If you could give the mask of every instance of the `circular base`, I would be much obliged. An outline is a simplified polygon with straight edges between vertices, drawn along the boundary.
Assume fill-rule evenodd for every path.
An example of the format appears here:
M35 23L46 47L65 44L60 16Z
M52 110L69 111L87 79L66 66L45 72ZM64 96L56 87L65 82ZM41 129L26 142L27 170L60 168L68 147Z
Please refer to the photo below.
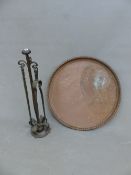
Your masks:
M39 128L39 126L37 125L32 126L31 131L32 136L34 136L36 138L42 138L48 135L51 129L50 128L48 124L47 125L43 125L43 127Z

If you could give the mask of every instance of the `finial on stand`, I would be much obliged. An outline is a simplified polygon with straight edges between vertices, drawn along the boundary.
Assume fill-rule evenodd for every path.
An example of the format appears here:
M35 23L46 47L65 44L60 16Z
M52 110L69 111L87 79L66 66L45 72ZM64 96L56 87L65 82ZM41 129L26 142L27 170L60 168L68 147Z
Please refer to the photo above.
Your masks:
M29 114L30 119L29 123L31 126L31 133L34 137L39 138L41 138L47 135L50 131L50 127L47 121L45 110L44 98L42 88L42 82L38 77L38 66L37 62L32 61L31 57L29 55L31 52L31 50L26 48L22 50L22 54L26 56L26 61L22 60L21 60L17 63L19 64L21 69L22 75L25 91L27 103ZM27 85L25 73L25 66L27 67L28 71L31 88L33 104L35 114L36 118L37 119L32 118L31 110L30 106L30 102L29 97ZM37 95L38 91L40 92L41 100L43 111L43 115L40 115L39 112L39 108ZM34 76L32 76L32 69L34 72Z

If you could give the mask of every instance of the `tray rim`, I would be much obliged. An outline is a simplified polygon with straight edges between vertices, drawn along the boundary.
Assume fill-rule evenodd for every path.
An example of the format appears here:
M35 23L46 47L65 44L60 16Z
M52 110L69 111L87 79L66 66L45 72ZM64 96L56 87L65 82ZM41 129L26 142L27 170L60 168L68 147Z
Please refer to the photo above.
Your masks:
M85 56L79 56L77 57L73 57L69 59L66 60L57 66L56 67L52 74L51 75L48 82L47 91L47 98L48 106L52 115L58 122L59 123L66 127L74 130L83 131L87 131L94 130L103 126L104 125L113 118L116 114L120 106L121 100L121 93L122 93L120 81L117 75L113 69L108 64L101 60L95 57ZM106 120L100 121L102 122L96 125L91 127L83 128L75 126L73 126L65 122L59 118L57 116L53 110L50 104L49 93L51 83L53 78L58 70L66 64L73 61L78 60L81 59L87 59L98 63L102 65L108 69L112 74L114 77L115 78L118 89L117 94L117 101L116 106L112 112Z

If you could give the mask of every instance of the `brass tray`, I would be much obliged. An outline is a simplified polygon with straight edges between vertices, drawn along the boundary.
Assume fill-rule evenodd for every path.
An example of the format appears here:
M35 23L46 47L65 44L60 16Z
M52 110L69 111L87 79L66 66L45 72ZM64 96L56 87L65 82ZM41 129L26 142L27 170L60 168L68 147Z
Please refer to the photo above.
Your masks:
M99 127L109 120L117 110L120 102L120 84L117 76L111 68L106 64L94 58L86 57L78 57L67 61L58 67L52 76L49 82L48 91L48 100L49 106L52 112L54 117L62 124L67 127L74 129L81 130L91 130Z

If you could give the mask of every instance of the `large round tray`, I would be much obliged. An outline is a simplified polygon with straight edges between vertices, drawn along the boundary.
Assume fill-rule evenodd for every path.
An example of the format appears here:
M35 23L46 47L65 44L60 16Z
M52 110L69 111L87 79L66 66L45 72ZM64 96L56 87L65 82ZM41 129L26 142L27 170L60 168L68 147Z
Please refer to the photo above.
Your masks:
M57 68L53 74L50 80L48 88L48 99L49 105L54 117L61 123L66 126L73 129L82 130L89 130L97 128L102 125L111 118L116 111L119 105L120 99L120 86L118 78L114 72L109 66L102 62L96 59L88 57L78 57L67 61Z

